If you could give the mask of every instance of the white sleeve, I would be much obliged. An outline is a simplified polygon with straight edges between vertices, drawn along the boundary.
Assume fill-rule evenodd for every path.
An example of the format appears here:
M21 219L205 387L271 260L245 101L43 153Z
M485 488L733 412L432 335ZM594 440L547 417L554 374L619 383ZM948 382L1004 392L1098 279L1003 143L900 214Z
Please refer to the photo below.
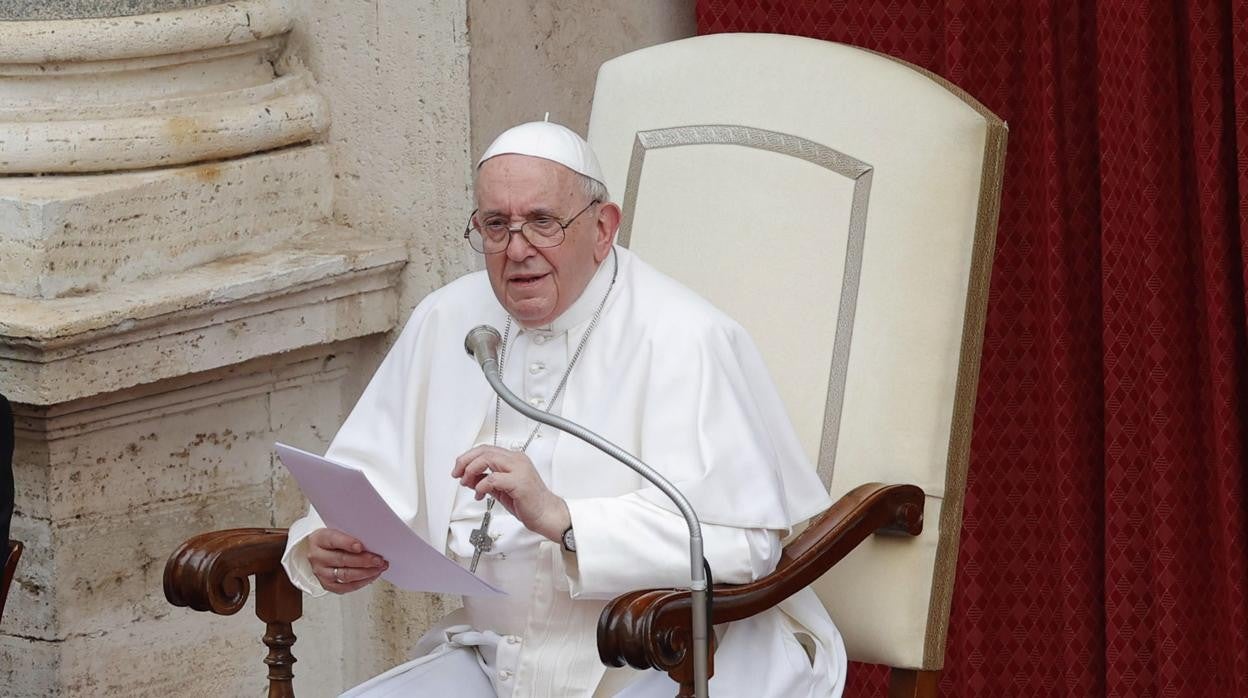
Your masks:
M281 561L292 584L312 597L322 596L327 593L313 572L308 557L308 547L307 536L325 526L314 508L309 507L308 514L294 522L289 528L287 546Z
M568 499L577 551L561 555L564 571L572 598L611 598L633 590L658 587L687 587L690 581L689 530L683 517L652 504L636 493L615 497ZM773 530L740 528L732 526L701 524L704 554L711 568L715 582L739 584L756 580L774 570L782 550L778 532Z
M419 510L417 494L420 490L415 451L410 434L403 426L414 422L409 388L416 380L419 367L417 360L419 334L434 297L432 293L414 311L326 452L326 458L353 466L366 473L391 507L411 527ZM309 546L306 537L326 526L314 508L309 507L307 515L291 524L282 563L292 584L314 597L327 593L313 573L307 555Z

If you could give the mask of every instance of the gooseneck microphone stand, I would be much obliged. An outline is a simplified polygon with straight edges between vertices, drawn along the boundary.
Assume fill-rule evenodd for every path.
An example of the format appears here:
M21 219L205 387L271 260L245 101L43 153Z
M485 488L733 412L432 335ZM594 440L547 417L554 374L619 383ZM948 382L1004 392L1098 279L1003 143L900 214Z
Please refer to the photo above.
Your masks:
M694 658L694 688L696 698L708 698L709 620L707 616L708 586L704 564L703 543L698 517L685 497L674 485L647 465L624 450L584 427L531 406L513 394L503 383L499 373L498 354L501 335L494 327L483 325L472 329L465 338L465 349L480 365L488 383L504 402L528 418L570 434L611 456L638 473L665 494L677 507L687 523L690 540L690 562L693 648Z

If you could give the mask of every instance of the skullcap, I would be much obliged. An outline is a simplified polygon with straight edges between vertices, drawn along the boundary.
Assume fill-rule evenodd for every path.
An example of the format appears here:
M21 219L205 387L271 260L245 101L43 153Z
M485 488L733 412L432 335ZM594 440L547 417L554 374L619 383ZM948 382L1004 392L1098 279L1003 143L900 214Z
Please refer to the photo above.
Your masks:
M477 164L478 169L486 160L504 154L520 154L550 160L601 183L605 182L597 157L586 141L573 131L564 126L546 121L537 121L515 126L500 134L486 150Z

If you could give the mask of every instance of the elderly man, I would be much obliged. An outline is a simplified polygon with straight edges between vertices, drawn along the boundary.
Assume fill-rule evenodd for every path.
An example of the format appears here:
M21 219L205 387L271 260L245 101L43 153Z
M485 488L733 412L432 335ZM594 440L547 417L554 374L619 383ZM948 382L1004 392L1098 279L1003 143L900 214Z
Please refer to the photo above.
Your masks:
M822 487L803 454L755 347L744 331L714 307L613 243L622 212L610 202L596 158L583 138L556 124L531 122L502 133L477 164L476 206L464 236L485 258L486 272L470 274L429 295L417 308L326 455L364 470L395 511L425 538L509 593L504 598L470 598L419 642L417 659L356 688L352 695L673 696L676 687L663 673L604 668L597 658L594 627L605 600L633 589L688 584L687 529L666 498L633 472L577 440L530 421L499 402L461 346L467 330L481 323L503 328L502 373L505 382L531 404L586 425L651 464L682 489L703 521L705 552L718 582L743 583L770 573L778 559L782 534L829 504ZM836 696L844 683L845 656L838 633L808 589L769 613L716 629L720 639L711 691L715 696ZM294 583L312 595L350 592L373 582L388 565L347 534L325 528L314 511L292 526L284 563Z

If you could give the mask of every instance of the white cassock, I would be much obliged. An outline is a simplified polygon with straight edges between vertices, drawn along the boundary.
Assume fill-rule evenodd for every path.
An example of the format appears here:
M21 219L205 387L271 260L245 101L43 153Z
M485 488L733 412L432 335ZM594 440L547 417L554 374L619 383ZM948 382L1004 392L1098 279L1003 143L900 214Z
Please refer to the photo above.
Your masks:
M505 354L504 381L524 399L544 410L605 294L604 310L552 411L590 428L648 463L682 489L702 521L705 552L716 582L745 583L772 571L781 553L780 536L830 503L798 441L756 348L742 328L704 300L621 248L615 248L577 301L548 327L527 331L514 324ZM429 655L369 683L370 695L443 695L438 680L467 696L474 680L483 696L675 696L677 686L663 673L606 668L596 656L596 623L605 601L631 590L658 587L688 587L689 577L687 526L666 497L631 470L571 436L543 427L526 451L550 489L568 502L578 549L575 554L525 528L500 505L493 509L494 548L483 557L477 573L509 593L505 598L471 598L423 637L416 652ZM362 469L395 512L430 543L466 563L473 553L468 534L480 524L484 505L449 475L456 458L474 445L494 441L496 400L477 365L463 350L464 335L480 323L502 328L508 317L480 271L433 292L420 304L330 447L327 457ZM840 696L847 662L840 635L811 589L756 617L715 628L719 638L710 695L743 698ZM284 564L294 584L314 596L325 593L308 566L305 537L324 525L314 510L291 526ZM536 425L504 405L498 417L498 447L520 448ZM421 692L402 687L405 675ZM482 677L464 674L476 665Z

